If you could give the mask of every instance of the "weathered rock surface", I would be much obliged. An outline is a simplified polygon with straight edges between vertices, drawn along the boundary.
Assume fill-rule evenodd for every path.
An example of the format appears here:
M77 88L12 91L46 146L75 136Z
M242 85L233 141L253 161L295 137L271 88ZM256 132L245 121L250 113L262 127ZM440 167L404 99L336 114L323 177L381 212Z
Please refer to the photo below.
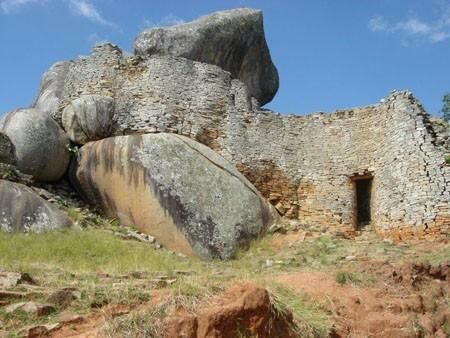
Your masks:
M40 197L29 188L24 185L7 181L0 180L0 231L11 232L40 232L68 227L72 224L71 220L61 211L51 204Z
M11 313L20 310L38 317L45 316L50 314L56 311L56 308L51 304L44 304L33 302L20 302L22 303L18 303L10 305L5 308L5 312L7 313Z
M19 331L19 335L22 337L27 338L36 338L49 337L51 334L53 332L60 328L63 325L60 323L54 323L52 324L46 324L34 325L28 326Z
M3 133L0 132L0 163L10 164L13 165L16 163L15 152L15 148L8 136Z
M27 284L36 285L36 283L32 277L27 273L7 272L0 272L0 288L5 289L11 288L15 287L20 284Z
M19 170L26 174L32 175L35 180L40 181L57 181L63 176L68 166L70 157L66 147L69 141L63 130L58 125L48 114L38 109L21 109L11 112L0 121L0 131L7 135L12 142L15 148L15 153L17 161L16 165Z
M255 188L227 161L207 147L182 136L164 133L116 137L86 144L80 150L78 159L71 169L71 177L75 185L88 201L102 208L108 216L119 218L123 224L136 226L140 231L153 235L166 247L188 255L196 254L204 259L217 258L226 259L232 257L238 248L263 233L265 229L278 219L276 212L259 194Z
M66 77L70 67L70 62L62 61L54 64L43 76L40 85L39 94L32 106L45 112L54 118L58 114L60 107L60 100L63 95Z
M114 113L114 101L111 97L96 95L85 95L72 101L64 110L62 114L62 124L69 138L74 142L80 144L84 144L90 141L98 140L110 136Z
M46 301L48 303L53 304L57 306L61 309L65 309L70 306L70 305L73 301L81 298L81 292L73 288L66 288L59 290L55 291L49 295Z
M247 85L250 95L258 100L262 105L272 100L278 89L279 84L278 73L271 59L264 35L262 11L244 8L217 12L189 23L169 27L149 29L141 33L135 41L135 54L144 56L158 54L180 56L192 60L216 65L231 73L234 78L238 78Z

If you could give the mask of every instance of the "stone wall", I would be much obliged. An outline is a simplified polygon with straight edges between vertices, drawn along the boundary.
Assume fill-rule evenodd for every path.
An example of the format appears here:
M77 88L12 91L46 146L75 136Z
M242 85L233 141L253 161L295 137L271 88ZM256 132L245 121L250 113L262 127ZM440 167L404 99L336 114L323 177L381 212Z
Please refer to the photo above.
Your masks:
M50 106L52 116L60 122L63 109L73 100L83 95L93 94L112 97L115 102L115 119L113 129L115 135L158 132L170 132L182 134L197 139L207 139L214 143L215 131L223 119L224 114L231 111L252 111L252 103L243 83L231 78L231 74L216 66L193 61L181 57L163 56L155 56L145 59L138 56L125 56L117 46L106 44L94 47L90 57L82 57L77 60L55 64L44 76L38 97L33 106L42 109ZM54 104L57 100L56 109Z
M383 162L378 171L379 181L377 185L375 216L376 223L380 231L395 236L406 236L443 233L448 234L450 227L449 207L450 199L450 167L445 163L445 159L447 150L441 141L428 115L418 101L409 93L398 93L393 95L380 107L385 116L384 121L385 138L382 155Z
M387 236L403 236L448 233L450 221L449 208L450 167L445 164L449 131L441 124L433 123L420 104L407 92L395 92L378 104L365 107L338 111L330 114L317 113L306 116L282 115L260 109L249 95L246 85L219 67L173 56L127 57L116 47L108 44L94 48L93 55L53 67L44 77L40 94L35 105L42 108L50 105L46 100L57 106L51 114L59 121L61 112L73 99L85 94L97 94L110 96L115 100L114 135L160 132L171 132L185 135L204 143L234 163L243 174L287 217L298 219L302 223L349 231L355 227L355 178L367 175L372 176L372 221L378 231Z
M352 230L356 226L354 178L372 176L372 196L371 200L372 222L378 232L389 237L433 236L439 234L448 234L450 227L449 207L450 195L450 166L446 165L445 158L449 151L444 141L449 130L443 126L439 131L421 105L409 92L394 92L379 104L366 107L346 110L330 114L319 113L306 116L282 116L267 112L257 112L251 117L239 118L229 115L221 132L222 154L235 162L238 166L265 196L274 203L279 211L287 216L298 218L300 222L320 226L326 225L332 229Z

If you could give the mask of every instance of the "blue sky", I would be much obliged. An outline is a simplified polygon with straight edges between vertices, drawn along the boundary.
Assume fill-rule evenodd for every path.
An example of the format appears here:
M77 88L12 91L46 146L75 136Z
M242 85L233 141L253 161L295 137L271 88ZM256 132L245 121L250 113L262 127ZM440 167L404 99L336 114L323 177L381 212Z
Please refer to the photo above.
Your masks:
M273 60L280 72L280 88L274 100L266 106L278 112L302 114L319 111L332 111L337 109L376 103L394 89L411 89L431 114L439 113L443 94L450 90L450 0L209 0L161 0L0 0L0 115L15 108L29 106L37 92L41 75L56 61L76 58L88 54L92 45L105 40L118 44L123 50L132 51L133 41L138 32L147 27L185 22L218 10L240 7L250 7L263 9L266 35Z

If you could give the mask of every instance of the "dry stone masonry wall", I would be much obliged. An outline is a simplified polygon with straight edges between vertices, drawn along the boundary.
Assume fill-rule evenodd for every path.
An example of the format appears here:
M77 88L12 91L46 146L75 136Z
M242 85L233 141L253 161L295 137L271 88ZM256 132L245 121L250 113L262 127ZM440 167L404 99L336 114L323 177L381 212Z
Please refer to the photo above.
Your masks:
M182 53L164 53L164 47L157 53L141 52L137 55L125 55L116 45L104 44L95 47L91 56L57 64L43 77L40 93L34 107L49 112L60 123L62 111L76 99L88 95L99 95L114 99L114 115L109 136L166 132L185 135L208 146L233 163L277 209L284 216L296 219L301 223L319 226L334 230L353 231L358 224L358 180L370 179L369 203L372 224L381 235L397 237L449 235L450 219L450 168L445 162L449 140L448 126L438 121L432 121L418 101L408 92L394 92L378 104L360 108L341 110L331 114L317 113L306 116L284 115L261 109L245 81L217 65L195 60L195 53L184 58ZM270 54L264 49L259 55L264 55L261 64L271 64ZM274 67L270 78L276 82L278 76ZM259 40L259 48L267 48L264 40ZM262 27L262 17L254 22ZM186 39L174 33L177 39Z
M331 114L317 113L306 116L282 115L259 109L248 93L244 84L219 67L173 56L125 57L117 47L107 44L95 48L92 56L70 62L63 88L60 92L58 113L54 118L60 119L61 111L73 100L83 95L94 94L113 97L115 104L113 135L161 132L171 132L188 136L209 146L237 165L239 169L276 207L281 214L304 223L336 229L351 230L355 225L355 189L352 177L369 173L372 177L372 220L377 230L390 236L407 236L414 234L447 232L449 225L449 197L448 184L450 169L445 163L446 149L443 134L446 129L441 126L441 134L436 134L436 122L432 123L420 103L408 92L395 92L378 105L338 111Z
M268 112L255 112L252 117L238 118L229 116L220 132L224 136L222 140L222 154L237 163L239 167L263 194L274 203L279 211L289 217L296 217L303 223L351 231L356 225L356 204L355 179L367 176L372 178L371 197L372 222L378 232L390 237L398 237L448 235L450 222L449 213L449 191L450 167L445 162L448 149L442 141L449 132L445 128L438 132L420 103L408 92L394 92L379 104L362 108L351 109L329 114L318 113L307 116L282 116Z
M84 95L99 95L112 97L115 101L115 119L113 129L115 135L151 132L172 132L186 135L196 139L209 134L209 130L216 130L226 112L238 110L246 111L251 110L251 100L243 83L231 78L231 74L216 66L202 63L179 57L162 57L157 55L146 59L139 57L124 57L121 50L116 46L107 44L94 47L92 55L70 62L68 70L62 67L58 68L65 73L65 80L62 86L56 85L60 78L53 68L45 75L41 85L41 92L35 104L38 108L46 104L46 98L58 97L58 106L53 115L56 120L60 122L63 109L76 99ZM58 87L58 91L50 96L46 88Z
M380 231L389 232L396 236L403 234L403 236L411 235L415 232L421 234L427 233L434 234L440 233L448 234L450 221L449 207L450 195L450 168L445 162L447 148L438 145L438 137L428 115L418 101L409 93L400 93L392 96L382 107L385 112L385 140L382 159L383 165L379 171L378 191L376 198L375 218L381 226Z

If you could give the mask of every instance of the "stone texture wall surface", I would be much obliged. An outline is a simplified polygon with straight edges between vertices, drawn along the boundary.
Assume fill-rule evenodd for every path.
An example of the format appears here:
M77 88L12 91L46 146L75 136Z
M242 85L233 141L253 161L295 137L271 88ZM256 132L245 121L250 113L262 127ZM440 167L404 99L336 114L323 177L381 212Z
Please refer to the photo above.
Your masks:
M402 237L443 234L449 234L450 227L449 208L450 194L449 190L450 168L445 162L446 155L449 151L444 141L449 129L437 130L422 106L409 92L394 92L379 104L366 107L346 110L330 114L319 113L306 116L281 116L266 112L255 113L249 124L232 117L226 120L225 130L219 134L226 136L222 139L222 152L234 161L264 195L275 204L280 212L306 223L351 230L355 225L355 190L352 178L359 175L369 175L373 176L371 205L373 222L377 231L387 236Z
M418 101L409 93L399 93L391 96L380 108L384 113L384 124L385 136L382 155L382 167L378 169L375 203L375 218L380 230L396 235L404 236L429 233L434 234L438 233L449 234L450 226L449 208L450 204L450 167L445 163L445 159L447 150L428 115Z
M394 92L378 104L360 108L342 110L331 114L317 113L306 116L282 115L259 108L244 84L219 67L174 56L126 57L117 47L107 44L95 48L91 56L67 63L61 76L45 76L36 105L45 105L46 96L59 103L53 117L59 121L62 110L73 100L83 95L93 94L113 97L115 110L112 135L123 135L141 133L168 132L186 135L207 145L235 164L238 168L276 207L281 214L307 224L325 225L329 228L351 230L355 224L355 192L352 177L369 174L373 177L371 206L373 223L379 232L389 236L448 234L450 221L449 189L450 167L445 164L445 157L448 152L448 130L444 125L431 120L417 100L408 92Z
M244 84L238 80L232 79L230 73L216 66L193 61L180 57L164 56L153 56L146 59L139 57L125 57L119 48L110 44L106 44L94 47L92 55L71 62L68 70L64 69L65 82L61 89L60 76L53 76L55 84L52 85L50 76L46 73L41 83L40 93L35 103L37 107L45 105L45 97L58 98L58 105L52 114L55 119L60 122L63 109L73 100L85 95L99 95L112 97L115 101L115 113L113 131L114 135L156 132L173 132L196 138L216 138L215 132L223 119L225 113L237 110L248 111L252 109L252 103ZM55 88L54 93L49 93L48 88ZM56 67L52 67L50 74L54 74ZM211 130L215 131L209 136Z

